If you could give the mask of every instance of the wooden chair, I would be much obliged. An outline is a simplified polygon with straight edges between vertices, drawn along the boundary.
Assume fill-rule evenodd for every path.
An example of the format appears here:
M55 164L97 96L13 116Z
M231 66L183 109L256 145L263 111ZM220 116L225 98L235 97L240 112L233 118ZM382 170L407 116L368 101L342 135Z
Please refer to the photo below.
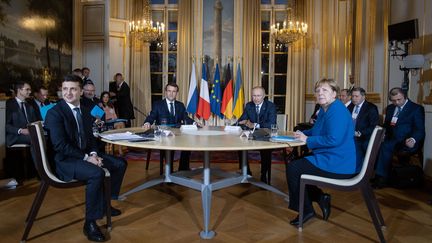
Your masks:
M47 148L44 135L44 131L42 127L42 123L39 121L33 123L28 126L31 138L31 145L34 155L36 170L40 176L41 182L40 186L32 205L25 222L25 229L22 237L21 242L25 242L27 239L30 231L49 187L50 186L58 188L71 188L85 185L85 182L73 180L69 182L66 182L59 179L53 172L50 165L47 154ZM105 198L107 207L107 228L110 232L112 227L111 218L111 180L109 171L107 169L103 168L105 172L104 187Z
M377 126L374 130L369 141L369 142L362 168L359 174L349 179L334 179L312 175L302 174L300 182L300 194L299 223L298 230L302 232L303 223L303 219L305 187L307 185L313 185L327 187L339 190L347 191L351 191L359 189L362 193L365 202L379 238L381 242L385 242L385 239L381 229L385 227L384 221L373 191L369 183L369 180L374 170L374 166L384 135L384 128Z

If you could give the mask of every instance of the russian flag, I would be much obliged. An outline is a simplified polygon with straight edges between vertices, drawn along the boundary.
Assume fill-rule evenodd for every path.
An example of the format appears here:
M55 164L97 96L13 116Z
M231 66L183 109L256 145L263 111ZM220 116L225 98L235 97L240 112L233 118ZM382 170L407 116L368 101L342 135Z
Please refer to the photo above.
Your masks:
M190 82L188 94L187 105L187 112L194 114L197 112L198 100L198 90L196 77L195 66L195 62L194 64L193 62L192 67Z
M206 79L206 68L204 63L203 62L202 69L202 76L200 90L200 94L198 106L197 115L199 118L203 118L204 120L208 120L210 116L211 112L210 105L209 92L208 83Z

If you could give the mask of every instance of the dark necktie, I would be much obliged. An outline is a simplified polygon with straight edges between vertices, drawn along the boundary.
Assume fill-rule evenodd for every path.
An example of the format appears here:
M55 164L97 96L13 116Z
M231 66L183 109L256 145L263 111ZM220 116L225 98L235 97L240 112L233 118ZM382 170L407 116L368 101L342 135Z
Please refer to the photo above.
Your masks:
M259 105L256 105L256 111L257 119L257 123L261 122L258 120L260 120L259 117L260 110Z
M399 113L400 115L401 109L398 105L396 108L396 113L395 111L394 117L398 117Z
M77 107L73 109L76 113L76 117L78 125L78 129L79 129L78 133L79 137L79 145L80 149L84 149L86 147L86 143L84 127L82 117L80 110L81 109Z
M170 116L174 117L175 116L174 111L174 103L172 102L170 102Z
M25 102L21 102L21 110L24 115L25 118L28 124L28 121L29 123L28 118L26 112L25 106Z

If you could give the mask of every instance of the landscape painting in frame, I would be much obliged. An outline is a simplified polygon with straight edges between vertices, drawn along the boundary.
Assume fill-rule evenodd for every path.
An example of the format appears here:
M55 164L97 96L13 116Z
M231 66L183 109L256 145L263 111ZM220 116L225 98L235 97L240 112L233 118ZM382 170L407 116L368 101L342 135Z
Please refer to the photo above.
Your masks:
M57 86L64 75L71 72L72 60L71 52L72 44L72 16L73 6L72 0L0 0L0 93L10 93L13 83L20 81L26 81L30 83L33 89L41 85L47 85L51 94L55 93Z

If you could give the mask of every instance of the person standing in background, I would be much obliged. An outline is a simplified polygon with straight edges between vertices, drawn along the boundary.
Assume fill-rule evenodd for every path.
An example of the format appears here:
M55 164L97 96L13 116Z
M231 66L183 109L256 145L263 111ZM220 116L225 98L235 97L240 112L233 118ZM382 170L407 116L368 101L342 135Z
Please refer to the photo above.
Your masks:
M117 73L114 77L116 86L116 88L114 92L114 96L116 99L116 103L118 118L127 120L126 124L126 128L131 126L131 119L135 119L133 106L132 103L130 93L130 89L127 83L125 82L123 77L121 73Z

